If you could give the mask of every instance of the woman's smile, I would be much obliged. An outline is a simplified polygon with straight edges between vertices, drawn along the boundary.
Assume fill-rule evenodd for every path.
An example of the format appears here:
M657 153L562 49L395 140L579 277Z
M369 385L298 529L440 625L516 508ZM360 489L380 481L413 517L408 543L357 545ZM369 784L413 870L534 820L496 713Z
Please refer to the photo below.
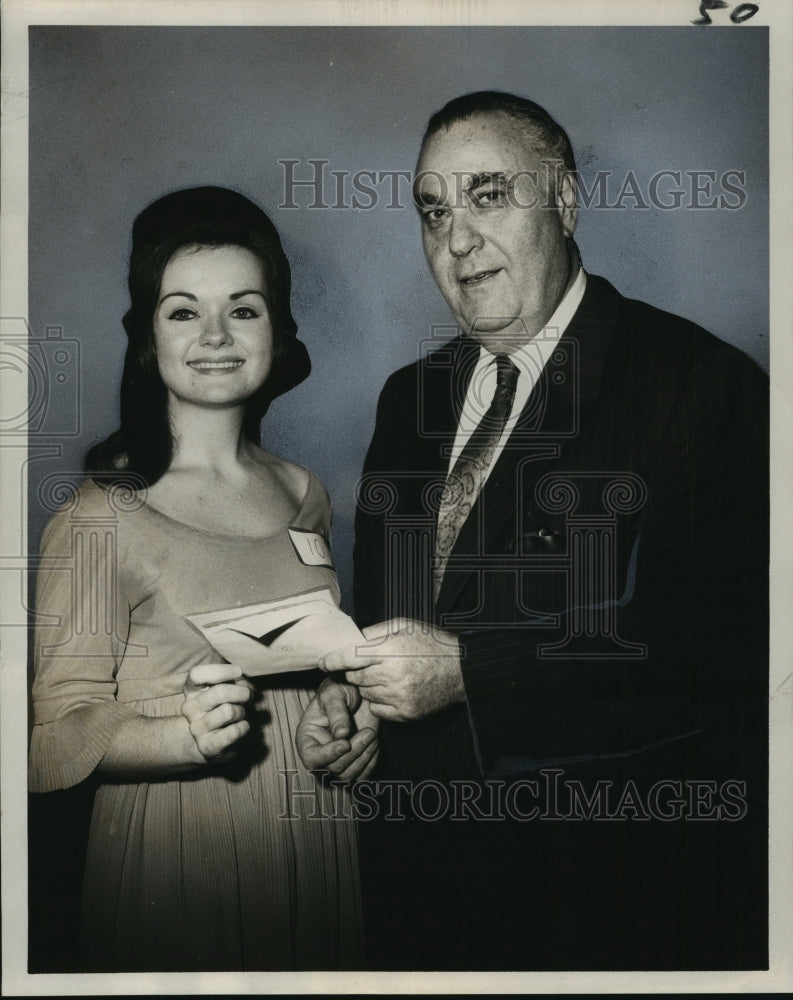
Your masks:
M244 364L244 360L240 359L230 359L228 360L206 360L188 361L187 364L196 371L207 374L227 374L237 370Z

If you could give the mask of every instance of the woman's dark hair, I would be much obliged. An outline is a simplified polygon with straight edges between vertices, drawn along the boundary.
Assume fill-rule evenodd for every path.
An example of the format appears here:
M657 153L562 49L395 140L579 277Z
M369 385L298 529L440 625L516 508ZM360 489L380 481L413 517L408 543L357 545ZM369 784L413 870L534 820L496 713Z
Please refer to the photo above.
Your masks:
M209 186L176 191L153 202L138 215L133 226L129 276L130 308L122 320L128 339L120 393L120 428L86 454L86 469L107 484L117 478L129 483L130 474L151 486L165 473L171 461L173 444L167 413L167 390L160 376L154 341L153 321L165 268L175 253L186 246L240 246L255 255L263 268L264 294L273 333L273 366L266 382L247 402L243 431L248 439L259 443L261 420L272 399L299 384L311 371L306 347L296 337L297 327L290 308L291 271L275 227L264 211L244 196L229 189Z

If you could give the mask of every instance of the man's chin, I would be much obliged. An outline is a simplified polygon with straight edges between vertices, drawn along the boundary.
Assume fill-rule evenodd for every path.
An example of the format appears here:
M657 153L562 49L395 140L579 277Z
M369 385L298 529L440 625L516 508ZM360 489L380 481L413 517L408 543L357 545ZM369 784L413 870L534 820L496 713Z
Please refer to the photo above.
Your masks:
M488 320L476 319L463 336L474 341L493 353L510 353L529 342L533 334L523 320L519 317L514 319Z

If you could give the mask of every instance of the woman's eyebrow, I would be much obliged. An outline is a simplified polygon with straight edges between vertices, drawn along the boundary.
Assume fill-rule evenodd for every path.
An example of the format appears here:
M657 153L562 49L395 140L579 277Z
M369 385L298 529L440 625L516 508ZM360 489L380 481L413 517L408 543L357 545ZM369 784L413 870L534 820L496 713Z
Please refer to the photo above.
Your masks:
M192 301L197 301L197 297L190 293L182 291L176 291L169 293L162 297L159 304L161 304L168 298L174 296L178 296L186 298Z
M229 299L236 300L250 294L255 294L265 298L264 293L259 289L246 289L229 295ZM191 293L180 291L174 291L162 297L159 304L162 304L167 298L176 296L186 298L192 301L197 301L197 297Z

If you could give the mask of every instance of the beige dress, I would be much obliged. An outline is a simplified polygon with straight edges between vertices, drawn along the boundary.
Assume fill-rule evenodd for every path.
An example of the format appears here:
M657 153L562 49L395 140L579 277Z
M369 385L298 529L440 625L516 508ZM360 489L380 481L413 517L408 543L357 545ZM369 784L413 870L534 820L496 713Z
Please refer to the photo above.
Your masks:
M262 679L251 728L235 764L206 768L177 780L100 784L91 821L84 886L82 939L84 968L98 971L269 970L360 968L361 937L356 832L345 791L320 788L303 767L294 748L295 728L318 680L315 672ZM70 787L91 776L121 724L135 714L158 717L180 714L185 673L194 665L222 660L184 616L250 604L328 586L338 602L338 584L332 567L303 565L286 528L264 537L235 537L198 530L165 517L131 494L104 490L88 480L71 505L54 516L44 531L38 586L34 725L30 764L31 790L43 792ZM312 474L299 511L290 525L329 536L330 506L323 485Z

